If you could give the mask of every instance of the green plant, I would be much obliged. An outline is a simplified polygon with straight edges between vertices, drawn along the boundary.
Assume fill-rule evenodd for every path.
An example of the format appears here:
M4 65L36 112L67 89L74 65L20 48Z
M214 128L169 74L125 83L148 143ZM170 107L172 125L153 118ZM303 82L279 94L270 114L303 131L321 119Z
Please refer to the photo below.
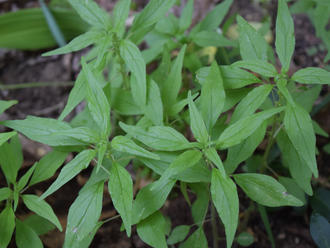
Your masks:
M208 247L203 228L210 205L213 234L213 247L218 247L217 213L224 225L227 247L231 247L234 241L251 245L251 238L244 232L235 238L239 220L239 201L237 185L256 203L265 221L267 217L265 207L303 206L305 193L312 196L311 178L318 175L315 153L316 140L313 123L309 113L322 87L318 84L330 84L330 72L319 68L307 68L297 71L292 75L288 74L295 45L293 22L285 0L279 0L276 24L276 53L281 63L280 72L270 62L274 52L261 34L238 15L239 37L238 42L241 59L230 65L219 65L213 58L203 59L203 46L237 46L237 42L228 40L217 31L233 0L225 0L188 32L193 12L193 1L189 0L179 19L172 15L164 16L176 1L152 0L135 18L131 27L127 31L124 24L129 13L131 0L119 0L111 16L92 1L68 0L83 19L91 25L91 29L73 40L65 46L45 54L52 55L72 52L93 45L91 51L81 60L82 68L71 92L66 106L58 119L43 118L30 116L24 120L8 120L1 123L33 140L53 147L54 151L77 152L76 156L62 168L57 178L40 198L41 202L89 166L94 165L93 172L69 210L64 247L88 247L98 229L104 223L111 220L99 220L102 209L103 192L106 182L114 206L123 221L123 227L129 237L134 224L140 238L152 247L165 247L181 242L180 247ZM169 232L167 220L160 210L176 183L189 203L188 187L198 198L190 205L194 222L192 226L180 226ZM157 175L155 181L139 190L134 199L132 177L125 167L130 163L149 168ZM77 115L69 124L63 119L82 101L86 102L85 110ZM272 167L274 143L280 148L283 165L281 169ZM253 154L264 139L267 145L262 157ZM157 62L155 70L147 75L146 64L152 61ZM149 49L141 52L138 46L145 38L150 45ZM246 161L245 173L236 173L238 166ZM11 201L7 199L7 207L2 213L14 209ZM223 163L220 157L225 151L228 155ZM39 162L32 171L32 179L39 167ZM4 172L5 165L1 161L1 167ZM11 236L13 229L5 235ZM230 50L220 49L224 53ZM192 133L186 131L189 126Z

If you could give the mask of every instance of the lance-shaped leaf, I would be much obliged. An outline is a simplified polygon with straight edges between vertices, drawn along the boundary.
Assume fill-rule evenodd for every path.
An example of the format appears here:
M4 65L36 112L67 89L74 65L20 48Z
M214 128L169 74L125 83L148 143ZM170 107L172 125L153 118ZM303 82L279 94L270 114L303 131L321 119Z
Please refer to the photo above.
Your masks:
M292 143L286 133L282 129L276 137L277 143L281 151L282 159L284 165L289 168L291 176L296 182L308 195L312 195L313 191L311 185L312 172L311 171L307 164L298 154Z
M143 40L144 35L148 33L152 29L154 24L155 24L162 18L163 18L167 11L172 7L175 2L175 0L170 0L166 1L160 0L151 0L143 10L134 20L134 21L128 35L129 39L138 44Z
M231 118L230 123L234 123L239 120L251 115L252 114L257 110L266 99L270 93L273 87L272 85L268 84L267 85L263 85L255 88L251 91L250 91L246 97L242 99L235 109L235 110Z
M207 144L207 143L209 139L209 135L202 117L193 100L191 94L191 93L189 90L188 97L189 106L190 122L190 127L196 140L200 142L200 143Z
M127 235L130 236L131 232L132 219L133 197L133 183L130 174L122 166L115 162L111 164L110 175L108 186L111 197L113 203L115 208L121 216L126 230Z
M121 122L119 125L126 133L148 146L154 149L164 151L175 151L182 150L194 147L195 145L194 143L190 143L183 135L171 127L163 126L155 126L151 127L147 130L144 130L143 128L136 126L127 125Z
M309 67L307 68L301 69L294 73L291 79L297 82L304 84L330 84L330 72L327 71L323 69L314 67Z
M4 144L6 142L12 137L17 134L15 131L10 131L12 132L0 133L0 146Z
M86 185L79 193L79 195L74 202L70 207L68 217L68 223L67 223L65 239L63 248L78 247L74 244L88 237L89 234L95 230L95 226L98 225L98 220L100 217L102 209L102 205L104 182L102 181L97 183Z
M170 179L166 185L161 187L160 181L156 181L142 188L138 193L133 203L133 211L132 215L133 219L133 224L135 224L146 218L162 207L172 189L175 184L176 180Z
M29 180L37 165L37 163L34 164L34 165L30 167L28 171L20 178L17 184L17 191L19 191L20 192L27 184Z
M243 61L239 61L232 64L232 66L238 67L250 70L259 74L266 77L275 77L278 73L275 67L271 64L265 61L261 60L241 60Z
M189 28L192 22L192 19L194 7L194 0L188 0L188 1L181 13L179 21L179 28L181 32L182 32Z
M220 47L231 47L236 46L236 45L235 41L232 41L228 39L223 35L220 34L215 31L202 31L194 35L193 42L197 44L198 46L205 47L211 46Z
M182 73L183 61L186 48L186 44L181 49L177 57L172 64L169 74L164 82L161 86L163 103L165 104L165 109L169 108L175 103L182 84Z
M261 82L261 80L253 74L241 69L231 65L229 66L220 66L220 68L224 82L224 88L227 89L238 89L250 84L259 83Z
M284 120L284 126L287 134L293 145L297 151L298 154L305 162L313 173L315 177L318 177L318 172L316 160L315 156L315 152L316 140L312 123L312 121L309 115L303 108L298 105L293 106L289 105L286 108Z
M210 196L209 191L209 184L203 183L199 183L197 184L191 184L190 187L196 195L196 199L193 203L191 208L193 220L197 225L202 226L208 210L209 204L209 200Z
M276 51L282 65L282 71L286 73L289 69L292 55L293 55L295 46L294 27L294 23L287 5L286 0L278 0L278 9L276 23L276 39L275 43Z
M41 158L41 159L37 164L34 172L29 184L30 186L45 180L48 179L53 176L58 168L62 165L66 158L68 154L67 152L63 152L54 150L50 152L46 155Z
M5 110L18 103L18 101L14 100L8 101L0 100L0 114L2 114Z
M263 36L259 33L247 22L240 16L237 16L237 20L239 27L239 38L240 50L241 56L243 60L258 60L267 61L267 57L268 45Z
M211 189L210 187L213 204L216 208L220 218L225 226L226 239L227 243L227 247L231 247L234 239L238 223L239 207L239 202L238 195L235 183L228 176L223 174L217 169L213 168L212 170Z
M145 62L139 49L135 44L128 40L122 40L120 44L120 55L125 62L126 65L131 72L132 73L131 78L131 84L132 94L135 101L140 107L144 107L146 104L147 87L146 84L146 67Z
M239 164L249 158L254 152L256 148L257 148L264 138L266 131L267 125L267 121L263 121L265 122L257 129L246 139L239 144L228 149L227 157L225 163L225 167L227 174L231 174L235 171Z
M167 240L167 243L170 245L172 245L180 242L184 240L188 234L190 230L191 227L187 225L179 225L174 228L171 233Z
M200 226L184 243L179 247L182 248L193 248L208 247L208 245L206 237L202 226Z
M0 246L6 248L8 245L11 239L13 232L15 228L15 217L14 213L12 209L8 204L3 211L0 213Z
M161 213L158 211L157 212L150 216L146 219L140 222L137 226L137 232L139 236L144 242L153 247L158 248L167 248L167 246L165 236L165 229L166 223L164 218Z
M82 170L87 168L90 162L94 157L95 155L95 151L93 150L85 150L81 152L76 156L76 157L63 167L59 175L55 181L47 190L41 197L41 200L45 198L56 191L66 183L82 171Z
M0 146L0 166L6 178L7 182L9 182L13 184L16 182L16 179L18 171L21 166L23 161L23 157L21 144L17 134L11 138L10 142L7 142Z
M131 4L131 0L121 0L117 2L112 13L113 13L113 24L114 30L119 37L120 38L121 38L125 31L125 22L129 14Z
M225 129L216 142L217 147L220 147L221 149L233 146L238 144L251 135L265 120L278 113L285 109L281 106L280 108L276 108L260 112L244 118L236 122Z
M16 241L16 244L18 248L32 247L39 248L43 248L43 246L42 242L38 236L35 231L26 224L18 219L16 219L16 233L15 237Z
M242 174L237 174L233 176L236 182L251 199L262 205L271 207L288 206L302 206L303 204L302 202L287 192L287 190L278 182L273 178L269 176L260 174L250 173L246 173Z
M93 26L96 26L101 28L108 29L110 26L110 18L106 11L100 8L95 1L87 0L88 1L73 0L69 0L69 2L72 6L77 12L83 20L84 20Z
M226 0L219 4L208 13L203 20L199 23L192 29L191 34L192 36L197 33L197 32L206 30L207 31L213 31L219 27L226 15L233 1L234 0Z
M120 152L124 152L129 154L139 156L153 159L158 160L159 158L157 155L148 151L134 143L132 140L127 137L123 136L116 136L111 142L111 144L112 148Z
M35 141L52 146L71 146L84 145L88 144L82 139L86 139L86 135L79 133L77 135L70 134L70 130L72 130L71 126L67 123L58 120L47 118L29 116L24 120L14 120L4 121L2 124L13 129L20 132L29 138ZM65 132L66 131L71 135L66 135ZM65 134L61 134L62 131ZM88 136L90 137L94 135Z
M159 180L159 183L165 185L171 177L172 177L181 173L182 172L198 163L202 156L201 152L197 150L189 150L177 156L177 157L164 172ZM155 185L156 188L159 185Z
M0 202L9 198L12 193L11 189L7 187L2 187L4 188L0 188Z
M147 104L145 110L145 115L152 121L154 125L158 125L159 126L163 125L163 107L161 95L158 85L152 80L151 79L148 83L148 95Z
M22 195L22 198L24 203L27 207L29 209L37 214L53 223L60 231L62 231L62 227L58 219L53 211L51 207L46 201L42 200L40 200L38 196L34 195L26 194L27 195Z
M51 56L56 55L69 53L81 50L86 47L98 41L104 34L102 34L101 30L95 29L91 29L91 30L75 38L66 45L64 46L49 52L42 54L42 56Z
M93 118L99 127L101 131L103 139L107 139L109 135L111 130L110 115L110 106L108 101L104 93L100 83L96 78L90 68L83 59L82 61L82 67L87 83L87 95L88 107Z
M221 113L224 106L225 100L225 92L223 86L223 81L221 73L218 66L216 62L212 63L212 64L208 75L203 83L202 87L200 100L201 108L201 112L206 128L210 131L213 126Z
M222 175L222 176L226 176L226 172L225 172L223 164L215 148L209 148L205 150L204 149L204 153L207 158L208 159L214 164L216 165L219 171Z

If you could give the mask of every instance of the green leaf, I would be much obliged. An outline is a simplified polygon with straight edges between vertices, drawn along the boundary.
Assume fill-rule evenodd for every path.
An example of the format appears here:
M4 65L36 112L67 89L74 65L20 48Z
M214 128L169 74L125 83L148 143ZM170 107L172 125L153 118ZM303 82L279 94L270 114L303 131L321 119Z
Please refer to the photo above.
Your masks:
M305 161L300 157L288 136L282 129L276 137L277 143L281 151L282 158L284 165L289 168L291 176L293 177L296 182L308 195L312 195L313 191L311 185L312 172Z
M165 236L165 220L161 213L158 211L141 222L137 225L137 232L139 236L144 242L153 247L158 248L166 248L167 246Z
M162 81L163 82L160 86L162 94L162 99L164 104L165 109L167 109L177 102L176 101L176 100L182 85L182 72L183 62L186 48L185 44L181 49L178 55L172 64L170 71L165 80L163 78Z
M301 201L304 205L307 203L304 191L301 189L295 181L294 179L287 177L282 177L281 175L278 179L279 182L286 188L289 193Z
M29 216L25 219L24 220L24 224L25 224L34 230L38 236L45 234L49 232L55 228L55 227L56 226L46 219L38 215L34 214Z
M329 135L325 130L320 127L320 126L316 121L312 120L313 128L315 132L315 134L328 138L329 136Z
M86 184L83 189L79 192L79 196L75 199L74 203L70 207L68 217L68 223L66 229L65 239L63 248L77 247L76 244L80 241L87 237L90 233L94 231L95 227L97 224L101 214L102 206L103 192L104 184L104 180L90 185Z
M210 198L209 189L209 184L201 183L197 183L199 184L191 184L189 185L196 195L196 199L193 203L191 208L192 216L194 221L198 226L202 226L208 210L209 204L209 196Z
M11 239L15 226L15 217L14 213L12 209L8 204L5 209L1 212L0 217L0 246L4 248L6 248L8 245Z
M121 0L117 2L113 10L113 24L114 28L113 29L117 34L120 39L123 35L125 31L125 22L128 17L130 9L131 4L131 0Z
M2 145L15 135L18 134L14 131L10 131L12 132L0 133L0 146Z
M207 130L211 130L222 111L225 101L225 92L223 86L223 80L218 66L215 61L211 66L209 74L205 80L202 86L201 94L200 99L201 112L204 122L206 125Z
M203 144L207 144L209 140L209 135L202 117L195 104L193 101L191 94L191 93L189 90L188 97L189 105L190 123L190 127L192 132L194 136L197 141Z
M133 98L140 107L144 107L146 104L147 87L146 82L146 67L145 62L139 49L135 44L128 40L122 40L120 43L120 55L131 72L132 73L131 78L131 86Z
M197 44L198 46L205 47L211 46L220 47L232 47L236 45L235 41L230 40L225 37L225 36L218 33L214 31L200 31L202 32L198 32L193 38L193 42Z
M236 182L251 199L262 205L271 207L288 206L302 206L303 204L302 202L287 192L285 188L273 178L269 176L260 174L248 173L242 174L237 174L233 176Z
M7 199L11 196L12 192L10 188L6 187L2 187L4 188L0 188L0 202Z
M258 60L246 60L238 61L232 64L232 66L243 68L257 73L263 76L268 77L276 77L278 73L275 67L271 64L265 61L256 59Z
M254 238L250 233L246 232L243 232L239 234L236 240L238 244L245 247L249 246L254 243Z
M293 106L288 105L286 108L284 120L284 126L287 133L293 145L297 151L298 155L302 158L302 160L306 162L308 166L313 173L315 177L318 177L318 172L316 160L315 156L315 152L316 140L312 123L312 121L308 113L301 107L297 105Z
M208 31L213 31L219 27L226 15L229 9L232 4L233 0L226 0L219 4L208 13L200 23L199 23L192 29L191 33L193 36L196 32L205 30Z
M330 230L330 223L323 216L318 213L313 213L311 217L310 224L310 232L312 237L314 241L317 245L319 247L323 247L325 248L330 246L330 238L329 234Z
M294 73L291 79L297 82L304 84L330 84L330 72L327 71L323 69L314 67L307 67L309 68L305 68L301 69Z
M183 241L187 236L190 230L190 226L186 225L179 225L174 228L171 233L167 240L167 243L170 245L172 245Z
M176 157L174 160L162 175L159 181L160 185L162 183L165 185L171 177L172 178L181 173L187 169L194 166L195 164L199 162L202 157L202 153L198 150L189 150L185 152ZM155 187L159 187L158 183Z
M68 154L67 152L63 152L54 150L50 152L46 155L41 158L41 159L37 164L32 177L29 183L29 187L35 184L46 180L53 176L58 168L62 165L66 158Z
M269 95L273 87L272 85L266 84L268 85L263 85L255 88L247 94L247 96L240 101L240 102L235 109L235 110L231 118L230 123L234 123L241 119L245 119L244 118L249 116L255 112L261 105L266 99Z
M206 237L202 227L199 227L183 244L178 247L183 248L195 248L208 247L208 245Z
M134 21L130 29L128 37L129 39L137 44L139 44L143 39L144 35L148 33L152 29L154 24L155 24L162 18L163 18L167 11L172 7L175 2L175 0L170 0L166 1L160 0L151 0L143 9L137 17L135 17Z
M16 240L16 244L18 248L26 248L31 247L38 248L42 248L44 247L40 239L33 229L29 227L29 226L22 222L18 219L16 219L16 234L15 238Z
M278 9L276 23L276 39L275 43L276 51L282 65L282 71L286 73L289 69L292 56L294 52L295 47L294 26L293 20L290 13L287 5L286 0L278 0Z
M133 219L133 224L139 223L142 220L146 218L162 207L176 182L175 180L171 180L164 186L160 187L159 181L156 181L142 188L138 193L133 203L133 211L132 215Z
M27 50L38 50L56 46L56 43L50 31L42 11L41 8L30 8L26 9L20 9L16 11L2 14L0 18L0 47L5 48ZM65 8L52 8L50 9L66 39L66 40L70 40L80 34L88 31L89 27L73 10Z
M231 247L234 239L238 223L239 207L239 202L238 195L235 183L227 176L222 173L217 169L213 168L212 171L211 187L210 189L213 203L225 227L226 239L227 247Z
M121 216L128 236L132 235L131 234L132 217L133 199L133 184L131 176L122 166L115 162L113 162L110 171L110 176L108 186L112 201L115 208Z
M5 110L18 103L18 101L14 100L7 101L1 100L0 101L0 114L2 114Z
M236 145L240 143L251 135L267 119L280 112L284 110L283 106L278 108L275 108L257 113L250 116L244 118L236 122L225 129L216 142L216 145L222 149L230 147Z
M204 150L204 153L207 159L209 159L212 163L216 165L220 172L223 177L226 175L223 164L220 157L215 149L216 148L209 148Z
M309 113L312 111L314 104L319 97L320 93L322 89L322 85L314 85L310 87L307 87L303 86L298 88L296 83L292 82L287 85L287 87L295 103L301 106Z
M14 129L20 132L29 138L35 141L52 146L74 146L85 145L89 142L95 142L95 133L87 128L82 128L78 129L76 133L73 133L73 130L68 123L53 119L29 116L24 120L16 120L4 121L3 125ZM80 132L84 131L84 133Z
M194 0L189 0L186 4L182 11L182 12L179 19L179 28L181 32L183 32L190 27L190 26L192 22L192 18L194 9Z
M56 55L69 53L78 51L95 43L104 35L100 32L100 30L95 29L91 29L91 30L83 34L82 34L75 38L66 45L54 50L42 54L42 56L51 56Z
M267 125L267 121L263 121L265 122L258 128L246 139L239 144L233 146L228 149L227 157L225 163L225 167L227 174L232 174L237 168L239 164L249 158L254 152L259 145L263 140L266 132Z
M137 105L133 99L131 91L119 88L111 88L111 107L117 112L122 115L139 115L143 113L143 112L139 106Z
M95 156L95 151L93 150L85 150L81 152L76 156L76 157L63 167L59 175L55 181L43 194L43 195L39 198L44 199L48 196L56 191L66 183L73 178L82 171L82 170L87 168L90 162Z
M28 171L22 176L18 182L17 186L17 190L20 191L26 186L28 182L31 177L32 174L35 170L37 163L36 163L31 167L30 167Z
M258 60L267 61L268 45L263 36L256 31L253 27L240 16L237 16L237 20L239 28L239 38L240 50L241 56L243 60Z
M18 171L21 166L23 162L23 157L21 144L17 134L11 138L11 139L9 143L7 142L3 144L0 148L0 166L8 182L15 184Z
M251 84L260 83L261 81L259 78L254 75L253 74L241 69L234 66L220 66L220 70L221 70L224 82L224 88L227 89L238 89Z
M152 121L154 125L158 125L159 126L163 125L163 107L161 95L158 85L152 80L150 80L148 86L148 96L147 103L145 111L145 115Z
M151 127L147 130L145 130L140 127L127 125L121 122L119 124L122 129L131 136L136 139L148 146L154 149L164 151L176 151L183 150L194 147L194 144L189 142L183 135L171 127L163 126L155 126Z
M110 114L110 106L101 86L88 65L86 64L84 58L82 61L82 69L85 74L87 81L88 86L87 87L87 97L88 107L93 118L99 127L101 131L102 135L101 135L103 139L107 139L111 131Z
M132 155L144 157L153 159L157 160L160 158L155 154L150 152L141 147L136 144L130 139L124 136L116 136L116 137L112 139L111 144L112 148L117 151L127 153Z
M80 16L80 17L93 26L96 26L101 28L108 29L111 25L109 16L106 11L100 8L96 3L96 2L92 1L68 0L69 2L72 6L77 12Z
M73 87L70 92L66 105L58 119L61 121L63 121L66 116L81 102L83 101L86 95L87 88L87 84L85 82L85 77L84 73L80 72Z
M26 207L40 216L48 220L54 224L60 231L62 231L62 227L51 207L46 201L42 200L40 200L38 196L26 194L21 196L25 205L28 206Z

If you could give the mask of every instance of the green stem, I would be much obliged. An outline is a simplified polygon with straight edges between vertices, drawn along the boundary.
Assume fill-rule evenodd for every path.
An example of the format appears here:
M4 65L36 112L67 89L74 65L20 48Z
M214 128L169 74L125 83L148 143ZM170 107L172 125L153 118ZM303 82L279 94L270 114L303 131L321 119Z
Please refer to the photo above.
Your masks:
M3 90L13 90L29 88L48 87L64 87L73 86L74 84L74 82L31 82L29 83L10 84L8 85L0 84L0 89Z

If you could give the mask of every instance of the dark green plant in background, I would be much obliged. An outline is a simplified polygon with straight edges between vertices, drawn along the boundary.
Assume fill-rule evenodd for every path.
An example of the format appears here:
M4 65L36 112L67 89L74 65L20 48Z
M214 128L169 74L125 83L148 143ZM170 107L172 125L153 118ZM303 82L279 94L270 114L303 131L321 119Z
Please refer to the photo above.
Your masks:
M206 15L202 21L190 29L193 10L193 0L188 1L179 19L171 14L164 16L177 1L150 0L148 4L134 19L132 26L126 29L126 20L129 13L131 0L119 0L110 16L93 1L68 0L81 18L90 25L90 29L64 46L43 55L48 56L73 52L92 45L92 49L81 60L82 69L70 93L67 104L58 119L44 118L30 116L24 120L8 120L0 123L16 131L0 135L3 142L0 152L20 150L16 132L20 133L35 141L51 146L53 150L36 164L17 182L16 175L21 163L16 157L1 157L0 164L8 182L8 188L1 189L6 205L0 216L0 247L6 247L10 240L16 223L16 242L19 247L42 247L38 234L30 225L15 218L15 211L20 198L29 209L61 229L56 217L44 199L56 191L89 166L94 166L92 174L71 206L68 215L64 247L88 247L97 231L107 220L100 220L104 186L107 185L113 205L122 219L125 231L130 237L134 224L140 238L151 247L165 247L179 243L181 247L208 247L203 228L205 222L209 221L207 214L210 205L213 234L213 247L218 247L217 214L224 225L227 247L231 247L234 241L247 246L254 240L244 229L237 233L239 223L239 199L236 186L241 188L251 200L251 206L257 205L267 228L267 215L265 207L293 206L298 207L306 204L305 194L312 196L311 178L318 176L315 132L322 133L322 129L311 118L309 114L323 84L330 84L330 72L320 68L305 68L289 74L290 65L295 46L294 26L286 1L279 0L276 27L275 51L281 65L280 71L274 63L275 53L262 34L238 15L239 41L229 40L219 28L233 1L225 0ZM172 189L178 184L189 205L188 190L196 194L196 200L190 205L194 224L177 226L171 231L169 219L160 211ZM130 164L151 169L156 175L155 180L133 195L133 180L126 167ZM70 151L78 154L63 167L55 181L38 200L36 196L23 194L29 186L52 177ZM221 63L210 56L204 57L209 46L217 47L227 59L227 63ZM63 120L82 101L86 102L86 108L70 122ZM272 167L274 148L281 152L281 167L277 168ZM267 142L263 156L253 154L262 141ZM240 52L240 60L231 63L227 56L236 50ZM157 68L147 75L146 65L153 62ZM145 40L149 48L141 52L138 46ZM29 243L21 243L20 234L29 237ZM245 165L238 174L237 169L243 161ZM225 160L220 157L224 152L228 153Z

